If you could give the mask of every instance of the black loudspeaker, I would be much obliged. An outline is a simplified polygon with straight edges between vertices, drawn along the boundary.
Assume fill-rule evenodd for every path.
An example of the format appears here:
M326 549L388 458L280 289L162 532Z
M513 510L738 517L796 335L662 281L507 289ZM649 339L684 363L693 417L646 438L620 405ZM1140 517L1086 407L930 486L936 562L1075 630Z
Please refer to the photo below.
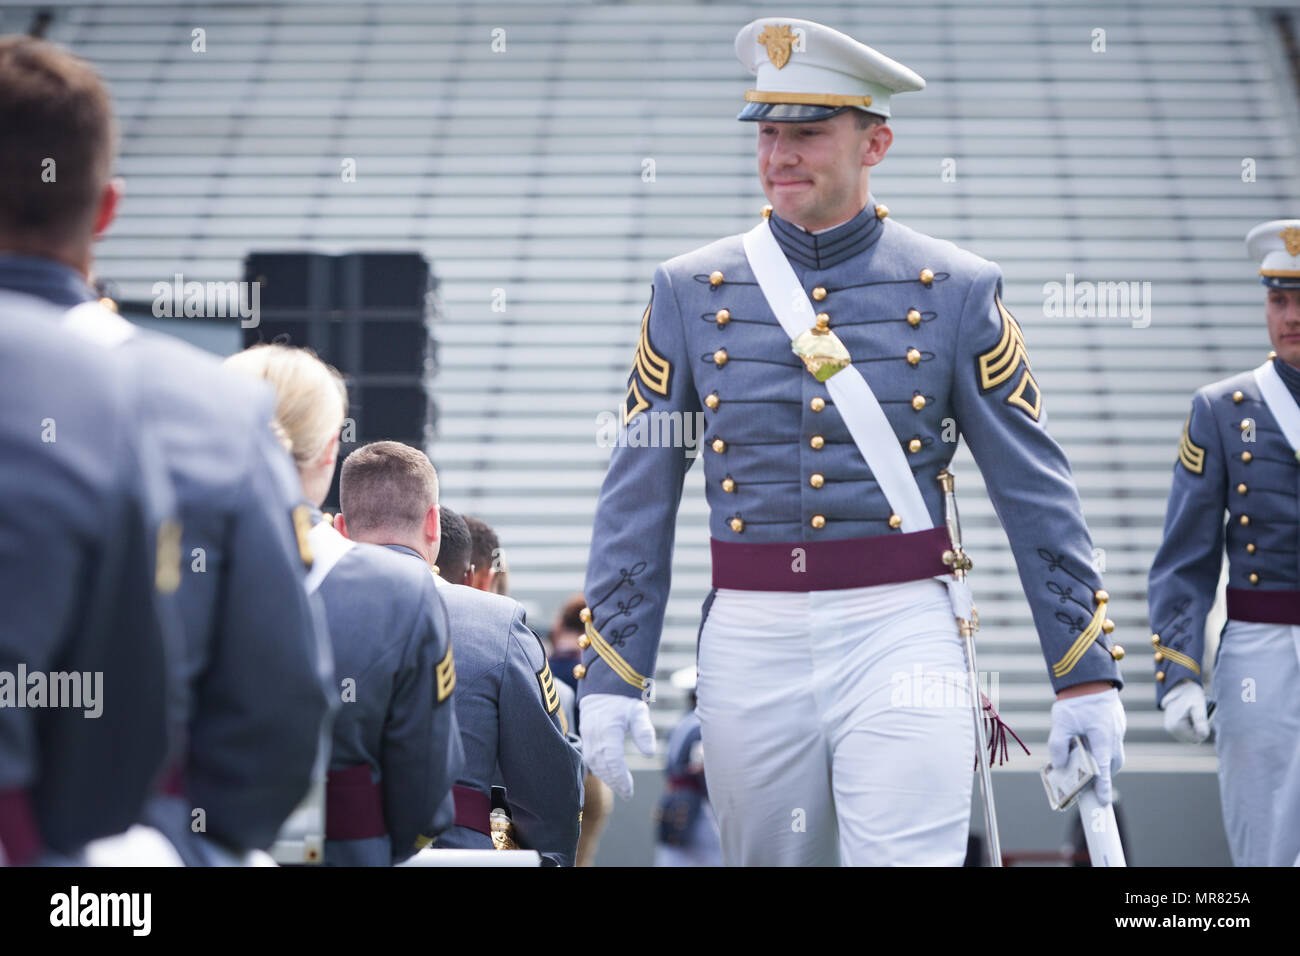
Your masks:
M321 359L339 369L348 384L349 409L340 450L340 459L357 446L376 440L397 440L423 449L436 421L436 411L425 390L426 372L432 372L434 349L429 332L436 317L433 304L436 279L421 253L358 253L335 256L316 253L251 253L245 261L245 281L258 283L259 323L243 330L244 347L263 341L310 347ZM326 508L337 509L337 475Z

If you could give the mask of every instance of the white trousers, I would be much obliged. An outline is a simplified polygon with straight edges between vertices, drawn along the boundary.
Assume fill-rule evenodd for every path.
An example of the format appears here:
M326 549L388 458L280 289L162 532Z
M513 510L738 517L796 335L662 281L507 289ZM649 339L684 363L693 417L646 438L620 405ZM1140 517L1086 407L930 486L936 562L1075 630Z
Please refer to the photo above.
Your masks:
M1224 630L1213 678L1213 695L1218 704L1214 717L1224 824L1235 866L1294 865L1300 852L1300 692L1300 626L1264 624L1229 620Z
M701 634L697 691L708 792L720 824L724 863L731 865L961 865L966 854L975 751L964 651L945 587L934 579L893 585L809 593L718 590Z

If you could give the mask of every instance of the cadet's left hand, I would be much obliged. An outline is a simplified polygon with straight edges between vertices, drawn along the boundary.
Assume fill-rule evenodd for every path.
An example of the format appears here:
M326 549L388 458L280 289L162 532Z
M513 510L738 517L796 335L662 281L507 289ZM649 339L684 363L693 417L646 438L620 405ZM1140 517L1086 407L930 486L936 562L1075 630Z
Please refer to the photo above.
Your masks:
M1048 744L1052 766L1063 767L1067 763L1070 737L1078 735L1085 739L1099 769L1094 785L1096 796L1104 806L1112 801L1111 776L1122 768L1124 761L1123 739L1127 725L1126 715L1117 690L1113 687L1104 691L1059 698L1052 707L1052 724Z

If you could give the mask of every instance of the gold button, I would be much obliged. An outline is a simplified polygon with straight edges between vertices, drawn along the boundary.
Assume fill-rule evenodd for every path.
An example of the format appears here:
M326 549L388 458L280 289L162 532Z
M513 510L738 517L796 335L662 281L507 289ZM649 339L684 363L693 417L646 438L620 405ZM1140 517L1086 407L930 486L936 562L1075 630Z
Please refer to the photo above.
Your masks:
M584 678L586 673L586 667L581 664L576 664L573 669L573 675L576 679L580 680Z
M1242 391L1238 390L1232 394L1232 399L1234 403L1240 403L1244 399L1244 395Z
M911 365L916 366L921 360L921 355L920 351L914 348L910 348L906 354L906 359Z
M1260 579L1257 573L1252 572L1249 576L1249 580L1252 585L1257 585Z
M584 633L578 637L577 643L580 649L585 649L590 646L591 642L590 638Z
M820 529L824 527L826 523L825 517L821 515L814 515L811 520L811 526L815 529Z
M823 312L816 315L816 327L821 330L825 330L829 328L829 315Z
M1252 555L1256 553L1257 549L1256 545L1252 541L1251 543L1247 543L1246 548L1247 553Z
M1270 350L1267 357L1268 360L1274 360L1276 357L1276 353L1274 350Z
M1165 672L1161 671L1158 671L1155 676L1156 682L1163 682L1166 677Z
M920 439L914 438L908 442L908 451L911 453L916 453L920 451L922 447L922 443Z
M763 206L761 210L761 214L764 219L768 219L773 211L771 204L768 204Z
M927 286L933 282L934 276L933 271L927 268L923 268L920 273L920 281Z
M721 485L724 491L728 493L735 492L736 484L732 478L728 477L723 479Z
M1239 427L1242 432L1247 431L1251 427L1251 423L1249 419L1243 419L1240 423Z
M715 363L719 368L725 365L728 359L727 353L725 349L720 349L714 352L714 359Z
M1153 646L1159 646L1161 642L1160 637L1158 633L1153 633L1150 640Z
M907 314L906 319L909 324L914 327L919 326L922 320L922 315L917 309L910 309Z
M1244 483L1239 483L1236 490L1239 494L1243 495L1247 494L1248 490L1248 486Z
M707 396L704 403L706 407L712 410L716 410L719 407L720 401L719 397L715 391Z
M1246 451L1241 453L1241 459L1243 463L1250 463L1253 458L1252 452Z
M810 440L810 446L816 450L820 450L824 445L824 438L819 435L813 435Z
M1125 651L1123 647L1117 644L1112 646L1110 650L1111 655L1114 660L1119 661L1123 659L1125 655Z
M1102 627L1103 634L1112 634L1115 628L1115 624L1113 620L1107 618L1103 620Z
M813 412L819 412L823 410L826 404L825 400L821 396L816 396L810 400L810 407Z
M889 214L889 210L887 206L883 204L879 204L875 206L875 212L878 219L882 220L888 217Z
M923 409L926 405L926 399L921 395L915 395L911 401L911 404L914 410L919 411Z
M724 308L717 311L715 317L716 321L719 326L724 326L729 322L731 317L729 310Z
M731 519L729 523L732 530L737 533L743 532L744 524L743 519L736 517Z
M819 302L825 299L828 293L824 287L819 286L814 288L812 295L813 300Z
M589 608L585 607L580 612L580 620L584 623L590 623L592 619L592 613Z
M891 514L889 521L889 528L896 529L901 526L902 520L900 516L896 514Z
M1109 601L1109 595L1107 591L1103 589L1098 589L1094 594L1094 600L1099 605Z
M819 473L815 473L810 476L809 482L811 486L816 489L823 487L825 480L823 475Z
M722 272L714 270L709 277L710 286L717 287L722 283L724 278Z
M720 454L725 452L727 446L724 440L718 438L713 441L711 446L713 451Z
M1153 656L1154 661L1157 663L1161 663L1165 658L1165 656L1162 651L1156 651Z
M1248 515L1244 514L1240 516L1239 523L1243 526L1248 526L1250 523L1250 519Z

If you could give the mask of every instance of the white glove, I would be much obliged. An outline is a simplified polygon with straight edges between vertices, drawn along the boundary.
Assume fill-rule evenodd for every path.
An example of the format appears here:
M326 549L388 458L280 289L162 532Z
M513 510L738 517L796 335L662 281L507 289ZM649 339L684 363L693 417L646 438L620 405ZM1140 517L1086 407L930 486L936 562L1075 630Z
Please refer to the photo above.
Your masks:
M1184 679L1167 692L1161 702L1165 729L1177 740L1190 743L1201 743L1209 737L1210 728L1207 710L1207 703L1203 688L1198 682L1191 679Z
M633 793L633 779L625 759L625 737L629 732L642 755L652 756L655 752L656 738L647 703L638 698L614 694L590 694L579 700L579 718L584 762L591 771L621 797L629 800Z
M1112 799L1111 776L1122 768L1124 761L1123 739L1127 725L1126 715L1116 689L1112 688L1105 691L1057 700L1051 708L1052 725L1048 741L1050 760L1054 767L1066 766L1069 749L1069 739L1073 736L1084 737L1100 771L1094 781L1095 794L1102 805L1108 805Z

